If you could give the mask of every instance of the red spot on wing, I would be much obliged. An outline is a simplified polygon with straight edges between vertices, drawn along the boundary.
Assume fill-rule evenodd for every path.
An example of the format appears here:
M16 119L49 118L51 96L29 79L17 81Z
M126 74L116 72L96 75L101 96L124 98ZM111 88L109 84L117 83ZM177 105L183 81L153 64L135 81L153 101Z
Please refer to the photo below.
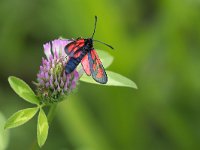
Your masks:
M72 56L75 58L77 58L81 55L82 51L80 51L76 53Z
M72 55L80 48L84 46L84 41L85 43L84 39L81 39L74 41L70 43L67 45L66 44L65 51L67 55Z
M99 58L95 50L91 50L91 55L93 60L96 60L98 58L99 60Z
M96 70L97 66L96 62L94 62L93 66L93 70Z
M105 71L101 68L100 67L96 76L98 78L102 78L104 73L102 72Z
M86 54L81 61L82 66L86 74L90 76L91 74L90 67L89 63L88 54Z
M93 50L95 49L91 50L91 55L93 62L92 68L94 73L92 74L96 75L93 77L98 80L100 80L106 78L106 83L107 81L107 77L105 71L101 62L95 50Z

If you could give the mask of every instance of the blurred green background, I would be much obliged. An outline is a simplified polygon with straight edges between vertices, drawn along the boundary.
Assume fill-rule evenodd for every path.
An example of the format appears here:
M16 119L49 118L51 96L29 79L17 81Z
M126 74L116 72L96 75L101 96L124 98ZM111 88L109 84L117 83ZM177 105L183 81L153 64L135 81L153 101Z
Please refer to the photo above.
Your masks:
M103 45L96 43L96 48L105 50L112 54L115 58L112 66L108 69L124 75L135 81L139 88L138 90L127 88L98 86L85 83L80 83L78 92L70 97L66 101L59 105L57 115L50 128L49 135L46 143L42 149L47 150L157 150L190 150L200 149L200 45L200 0L194 0L103 0L99 1L83 0L85 1L77 0L72 1L62 0L51 1L43 0L28 1L26 0L0 0L0 111L7 118L13 113L20 109L33 106L20 99L9 86L7 80L8 76L13 75L22 78L34 88L32 81L35 80L43 54L43 49L42 45L46 42L62 36L66 38L90 37L93 30L94 16L98 16L97 30L95 38L110 44L116 49L113 51ZM36 138L36 116L31 121L24 125L10 131L10 138L8 150L28 150L32 148L33 142Z

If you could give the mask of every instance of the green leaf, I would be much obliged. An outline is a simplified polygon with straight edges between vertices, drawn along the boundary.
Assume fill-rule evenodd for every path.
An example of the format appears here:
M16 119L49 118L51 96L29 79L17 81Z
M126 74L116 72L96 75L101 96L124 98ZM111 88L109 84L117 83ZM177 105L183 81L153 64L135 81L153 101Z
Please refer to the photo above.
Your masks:
M34 107L36 108L29 108L21 110L12 115L7 121L4 128L6 129L9 128L13 128L21 125L25 123L31 119L37 112L38 111L38 107Z
M41 148L43 146L47 138L48 134L48 129L49 127L47 118L42 108L41 108L38 116L37 131L37 138L38 144Z
M94 80L91 76L86 76L88 75L84 74L83 75L80 79L82 81L90 83L102 85L109 86L120 86L133 88L137 89L137 85L131 80L117 73L109 71L106 71L108 78L108 82L105 84L100 84L95 81Z
M22 98L28 102L30 102L30 103L39 105L39 99L37 98L35 94L29 86L22 80L16 77L12 76L11 75L8 79L10 85L15 92Z
M112 57L108 52L101 50L97 50L97 52L102 63L104 67L104 68L108 68L112 63L114 58L113 59L113 55Z
M9 131L8 130L4 130L4 126L6 121L5 122L5 118L1 112L0 113L0 150L5 150L7 148L9 140Z

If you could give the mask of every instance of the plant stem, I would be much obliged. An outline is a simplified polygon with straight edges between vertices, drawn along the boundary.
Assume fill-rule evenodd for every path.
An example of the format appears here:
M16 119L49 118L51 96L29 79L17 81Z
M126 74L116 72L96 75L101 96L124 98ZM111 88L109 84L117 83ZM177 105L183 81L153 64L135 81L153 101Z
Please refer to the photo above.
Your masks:
M52 121L55 116L56 112L55 114L56 111L57 103L55 103L51 105L47 116L49 125L50 125Z

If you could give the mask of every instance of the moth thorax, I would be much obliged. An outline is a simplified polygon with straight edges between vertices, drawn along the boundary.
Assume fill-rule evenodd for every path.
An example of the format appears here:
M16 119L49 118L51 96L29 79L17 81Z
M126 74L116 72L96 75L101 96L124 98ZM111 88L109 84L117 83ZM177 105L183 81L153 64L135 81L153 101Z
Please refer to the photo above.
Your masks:
M91 38L87 38L89 39L86 39L85 44L86 47L88 48L92 48L93 46L93 40Z

